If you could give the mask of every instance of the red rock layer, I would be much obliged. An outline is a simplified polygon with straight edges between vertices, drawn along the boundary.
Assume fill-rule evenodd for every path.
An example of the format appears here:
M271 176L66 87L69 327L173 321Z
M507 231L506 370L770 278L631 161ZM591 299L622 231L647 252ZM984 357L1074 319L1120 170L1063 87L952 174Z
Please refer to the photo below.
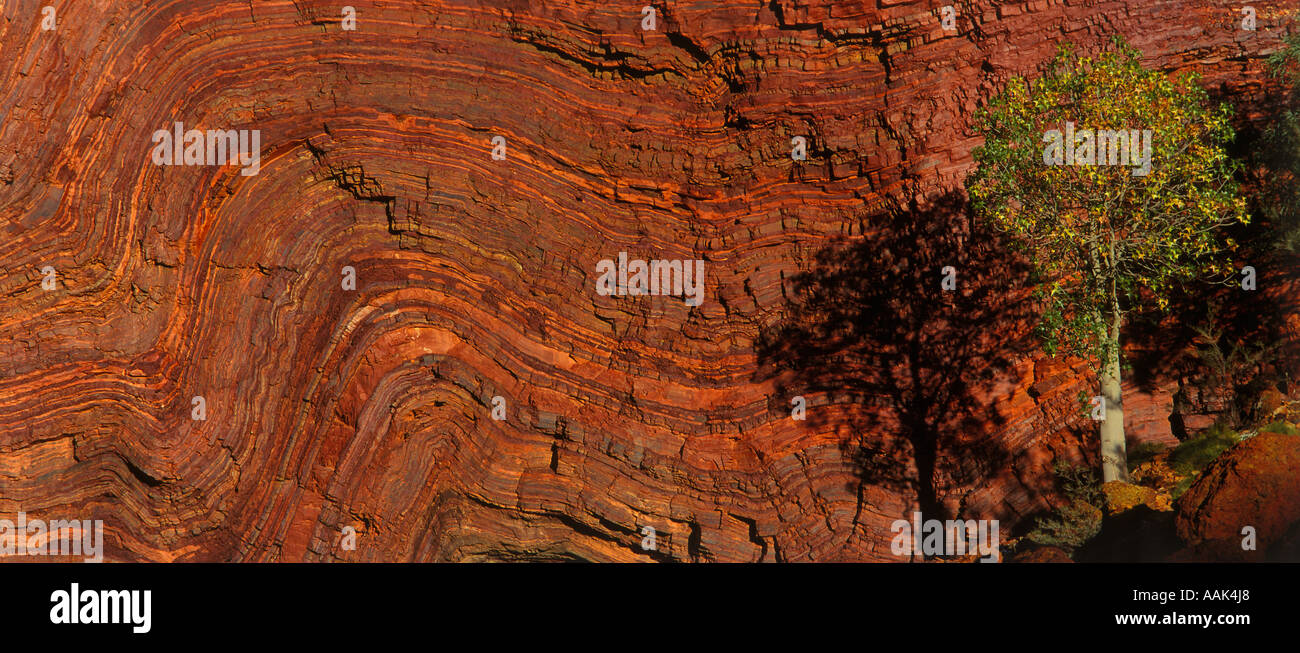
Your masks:
M889 524L917 506L916 451L938 479L933 500L971 516L1009 520L1043 505L1048 459L1089 448L1075 402L1085 377L1022 343L1026 315L1013 263L957 215L955 193L970 165L972 109L1011 74L1033 72L1067 39L1093 51L1118 32L1162 69L1201 69L1213 90L1249 106L1262 96L1261 58L1276 46L1285 3L1259 1L1260 30L1243 33L1232 9L1215 0L960 2L956 32L941 30L938 2L797 1L660 4L656 31L641 30L641 2L373 2L355 0L357 30L341 31L339 2L58 2L58 29L40 30L40 1L6 2L0 42L0 512L104 519L109 558L121 560L889 560ZM706 301L696 309L675 298L602 297L594 292L596 262L625 251L635 258L706 260ZM261 172L150 164L151 134L177 121L195 129L261 129ZM1004 271L1006 287L987 277L950 299L938 295L939 266ZM792 396L807 397L809 419L790 419ZM808 161L790 159L793 136L809 140ZM657 528L657 551L641 550L644 526ZM193 396L206 398L207 420L191 420ZM340 288L342 267L356 268L356 291ZM504 397L509 418L491 420L492 397ZM345 526L359 531L355 551L339 546ZM914 207L901 222L884 217L889 205ZM506 138L507 159L492 159L492 137ZM45 265L57 270L57 289L41 289ZM1133 402L1133 420L1160 420L1154 413Z

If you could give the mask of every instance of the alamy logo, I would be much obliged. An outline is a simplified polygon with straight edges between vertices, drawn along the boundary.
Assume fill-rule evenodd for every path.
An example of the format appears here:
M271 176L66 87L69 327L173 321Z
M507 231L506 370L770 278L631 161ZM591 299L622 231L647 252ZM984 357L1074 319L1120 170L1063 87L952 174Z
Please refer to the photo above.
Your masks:
M1075 122L1066 122L1064 131L1053 129L1045 132L1041 141L1048 143L1043 152L1043 164L1054 166L1072 165L1077 166L1133 166L1132 176L1147 176L1151 169L1153 130L1111 130L1075 129Z
M603 296L617 295L621 296L662 295L683 296L687 306L701 306L704 296L704 260L656 260L628 259L626 252L619 252L617 265L612 259L603 259L597 263L596 270L600 275L596 282L597 293Z
M158 130L153 133L152 161L154 165L224 165L231 161L243 166L241 176L254 176L260 171L260 130L185 130L183 122L174 122L173 131Z
M925 556L957 556L979 554L982 562L994 562L999 560L999 520L950 520L944 521L933 519L922 521L921 512L914 512L912 523L902 518L892 523L891 528L895 535L891 543L891 551L895 556L906 557L914 552Z
M139 634L148 633L151 628L151 590L81 590L77 583L71 583L69 590L56 590L49 596L53 606L50 611L50 622L54 624L131 624L133 632Z
M0 519L0 557L13 556L82 556L85 562L103 562L103 520L52 520L47 523L39 519L28 520L25 512L18 512L16 523L8 519Z

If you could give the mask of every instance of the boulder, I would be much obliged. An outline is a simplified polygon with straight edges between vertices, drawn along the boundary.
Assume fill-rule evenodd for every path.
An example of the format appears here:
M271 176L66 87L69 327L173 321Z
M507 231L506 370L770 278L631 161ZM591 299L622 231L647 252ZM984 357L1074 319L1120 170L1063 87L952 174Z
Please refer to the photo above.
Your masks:
M1183 560L1267 560L1270 547L1281 543L1300 519L1300 436L1263 432L1236 445L1213 462L1177 503L1176 534L1189 548L1178 556ZM1243 550L1243 529L1254 528L1255 550Z

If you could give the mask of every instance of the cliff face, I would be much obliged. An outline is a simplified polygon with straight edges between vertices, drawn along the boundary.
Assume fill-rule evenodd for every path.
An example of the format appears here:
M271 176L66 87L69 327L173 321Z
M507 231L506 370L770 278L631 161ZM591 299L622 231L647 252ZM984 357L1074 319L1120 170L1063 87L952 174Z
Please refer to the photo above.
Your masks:
M1243 31L1236 11L1215 0L958 2L955 31L942 29L940 3L901 0L657 3L655 30L642 30L641 2L373 2L355 0L356 30L345 30L337 2L97 1L56 3L57 28L42 30L42 2L4 2L0 40L0 513L103 519L108 558L123 560L891 560L889 524L922 504L1010 523L1048 501L1050 459L1092 452L1095 429L1078 417L1077 393L1090 383L1084 370L1038 354L1028 337L1023 265L963 216L960 184L971 164L971 111L1009 75L1035 72L1065 40L1092 52L1120 33L1163 70L1200 70L1215 93L1239 104L1244 124L1261 118L1263 56L1275 49L1288 2L1257 2L1259 30ZM705 301L597 294L597 262L623 253L633 259L704 260ZM188 130L260 130L260 171L245 176L237 165L153 165L154 134L179 122ZM1130 424L1142 438L1170 438L1168 380L1131 386ZM941 267L956 267L960 292L940 292ZM807 161L791 160L792 138L807 139ZM807 420L791 419L794 398L806 400ZM656 529L655 550L642 550L643 528ZM355 549L339 541L346 526L357 530Z

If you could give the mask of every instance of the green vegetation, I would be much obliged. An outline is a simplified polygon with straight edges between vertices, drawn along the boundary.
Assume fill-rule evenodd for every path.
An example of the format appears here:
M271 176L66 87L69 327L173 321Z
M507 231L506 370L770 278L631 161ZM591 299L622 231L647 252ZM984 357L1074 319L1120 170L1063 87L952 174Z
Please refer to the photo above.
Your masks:
M1175 501L1185 493L1192 485L1196 481L1196 476L1188 476L1179 480L1170 491L1171 501Z
M1134 446L1128 453L1128 461L1133 467L1152 460L1159 454L1167 450L1167 446L1161 443L1155 442L1143 442Z
M1193 477L1198 474L1221 454L1239 441L1238 435L1225 422L1217 422L1211 428L1200 434L1181 443L1171 451L1168 461L1171 468L1180 475Z
M1300 429L1293 425L1284 421L1279 420L1266 425L1259 429L1260 432L1270 432L1288 435L1300 435Z
M1189 280L1235 277L1225 252L1235 244L1219 235L1222 226L1249 221L1235 180L1238 167L1224 148L1234 137L1227 106L1213 106L1194 74L1175 79L1141 66L1137 51L1118 41L1114 50L1095 57L1082 57L1063 47L1046 73L1032 83L1017 76L976 115L976 125L986 142L973 152L977 167L966 182L974 214L1010 235L1034 265L1044 312L1039 328L1047 351L1078 355L1094 362L1106 415L1100 426L1103 481L1128 479L1121 395L1121 332L1128 314L1150 305L1165 310L1173 293ZM1066 161L1061 161L1060 141L1066 133Z
M1053 468L1060 488L1068 503L1054 510L1051 516L1040 519L1033 530L1026 536L1028 540L1043 546L1056 546L1071 554L1100 532L1105 499L1094 471L1086 467L1072 465L1058 461Z
M1241 434L1234 430L1227 421L1221 420L1202 433L1181 443L1169 451L1167 462L1170 468L1182 478L1169 491L1172 499L1176 500L1194 483L1202 472L1221 455L1241 441ZM1158 443L1145 443L1134 448L1130 458L1134 465L1151 460L1167 449ZM1300 435L1300 428L1284 421L1277 421L1258 428L1258 432L1271 432L1289 435Z

